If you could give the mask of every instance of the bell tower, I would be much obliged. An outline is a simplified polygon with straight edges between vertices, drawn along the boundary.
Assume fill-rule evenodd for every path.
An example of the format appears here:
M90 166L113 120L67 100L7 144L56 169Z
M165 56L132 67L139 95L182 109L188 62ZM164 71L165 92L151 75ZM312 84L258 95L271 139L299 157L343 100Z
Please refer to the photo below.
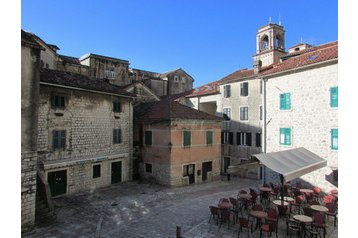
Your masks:
M285 32L282 26L277 24L269 23L269 24L258 29L256 36L256 53L253 57L254 63L254 67L262 67L277 63L279 62L281 57L286 54L285 49Z

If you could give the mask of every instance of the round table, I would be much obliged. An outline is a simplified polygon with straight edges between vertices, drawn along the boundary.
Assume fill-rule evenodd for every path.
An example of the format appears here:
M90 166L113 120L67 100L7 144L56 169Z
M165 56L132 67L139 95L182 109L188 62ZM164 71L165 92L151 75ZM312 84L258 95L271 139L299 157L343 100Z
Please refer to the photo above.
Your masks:
M261 222L261 219L265 218L269 215L265 212L263 211L257 211L251 210L250 212L250 216L252 216L256 218L256 225L255 229L256 229L260 226Z
M329 209L327 207L320 205L311 205L310 208L316 211L321 212L327 212Z
M269 187L260 187L259 190L263 192L270 192L273 190Z
M295 215L294 214L293 219L297 221L301 224L301 228L303 232L302 232L304 235L305 238L306 234L305 225L312 222L314 220L310 217L305 215Z
M311 189L300 189L299 191L303 193L312 193L315 192Z
M274 199L273 204L280 206L287 206L290 204L286 201L283 201L283 204L282 201L283 200L275 200Z

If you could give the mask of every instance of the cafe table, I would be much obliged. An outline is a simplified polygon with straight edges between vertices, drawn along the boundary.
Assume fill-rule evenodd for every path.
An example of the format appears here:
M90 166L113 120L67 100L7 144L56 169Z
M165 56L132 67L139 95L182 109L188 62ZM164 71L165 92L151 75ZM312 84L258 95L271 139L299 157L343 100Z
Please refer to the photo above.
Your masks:
M327 212L329 209L327 207L320 205L312 205L309 207L313 210L320 212Z
M255 228L256 230L259 226L260 224L261 226L261 220L267 217L268 216L267 212L254 210L251 210L250 212L250 216L255 217L256 219L256 224Z
M302 237L302 233L303 234L305 238L306 236L306 232L305 228L306 224L312 223L313 221L314 220L310 217L305 215L295 215L294 214L293 219L299 222L301 226L301 230L302 232L300 233Z

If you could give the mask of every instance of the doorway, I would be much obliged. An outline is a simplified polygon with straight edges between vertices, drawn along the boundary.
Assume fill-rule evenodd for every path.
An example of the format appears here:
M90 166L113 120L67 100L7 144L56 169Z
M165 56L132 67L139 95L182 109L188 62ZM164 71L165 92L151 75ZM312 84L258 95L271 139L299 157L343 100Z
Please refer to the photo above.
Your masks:
M118 161L116 162L112 162L111 165L111 184L117 183L122 181L122 161Z
M230 165L230 157L224 157L224 173L227 173L227 170Z
M212 171L212 163L211 161L209 162L203 162L202 165L202 181L206 181L208 178L207 173L211 171Z
M58 171L50 172L49 171L47 179L50 189L51 195L54 196L60 195L62 194L66 194L67 186L67 170L62 170Z
M187 165L184 165L183 168L184 172L183 170L183 175L184 177L187 176L189 177L189 184L195 183L195 164L191 164Z

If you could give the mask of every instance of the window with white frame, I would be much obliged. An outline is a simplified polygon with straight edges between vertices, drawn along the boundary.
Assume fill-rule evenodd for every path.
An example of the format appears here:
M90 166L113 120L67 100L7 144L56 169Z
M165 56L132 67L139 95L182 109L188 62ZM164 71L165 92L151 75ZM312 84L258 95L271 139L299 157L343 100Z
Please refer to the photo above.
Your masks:
M231 108L223 108L223 118L227 121L231 120Z
M248 120L248 107L240 107L240 120Z
M243 82L245 83L241 83L240 86L240 96L248 96L248 82Z
M238 132L237 135L237 145L244 146L251 146L252 144L251 139L252 141L251 133L247 132Z

